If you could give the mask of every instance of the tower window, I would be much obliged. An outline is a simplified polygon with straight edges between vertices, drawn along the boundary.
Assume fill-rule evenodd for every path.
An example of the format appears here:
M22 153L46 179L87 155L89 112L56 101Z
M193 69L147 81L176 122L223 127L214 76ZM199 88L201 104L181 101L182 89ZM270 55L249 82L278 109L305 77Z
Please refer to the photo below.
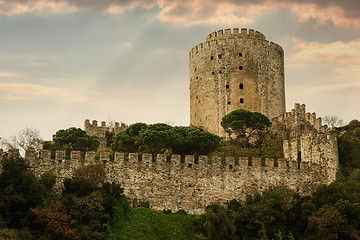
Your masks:
M243 66L239 66L239 70L243 70Z
M221 53L219 56L218 54L218 58L221 59L222 57Z
M194 70L195 71L198 69L195 67Z
M219 73L221 74L222 72L220 69Z
M239 53L239 56L242 57L242 53Z
M212 72L212 75L215 75L215 72Z
M227 104L230 105L231 103L231 101L228 101Z
M210 60L213 60L214 58L214 56L212 56L211 55Z
M240 103L244 103L244 99L242 98L240 98Z
M240 89L243 89L244 87L243 83L240 83L239 86Z
M227 84L226 87L226 89L229 89L229 84Z

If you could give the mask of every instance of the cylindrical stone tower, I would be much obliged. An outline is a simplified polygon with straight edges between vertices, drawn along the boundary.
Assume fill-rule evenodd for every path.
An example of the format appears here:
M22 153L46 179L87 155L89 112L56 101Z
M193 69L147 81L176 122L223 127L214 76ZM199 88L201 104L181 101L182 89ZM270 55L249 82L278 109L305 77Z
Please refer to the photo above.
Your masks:
M214 134L225 137L225 133L220 124L223 117L232 111L238 109L245 109L251 111L263 113L270 119L276 117L285 112L284 64L284 53L282 47L265 39L264 35L259 32L251 30L234 28L232 33L230 29L220 30L207 36L206 42L202 43L191 49L189 58L190 74L190 125L201 127Z

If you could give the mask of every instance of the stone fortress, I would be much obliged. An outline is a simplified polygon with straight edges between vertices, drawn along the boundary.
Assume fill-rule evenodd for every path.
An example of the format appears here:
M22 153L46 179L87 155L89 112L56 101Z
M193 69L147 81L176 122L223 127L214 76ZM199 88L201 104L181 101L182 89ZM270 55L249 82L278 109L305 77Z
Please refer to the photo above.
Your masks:
M209 35L206 42L197 46L190 51L190 70L191 124L202 127L223 137L224 133L219 127L222 116L238 108L261 112L273 120L271 130L283 139L283 159L268 159L237 157L227 157L223 158L202 156L157 155L132 153L126 154L116 152L112 158L109 152L101 152L98 160L93 152L86 152L84 159L78 151L71 152L71 159L65 159L65 151L57 151L53 160L50 151L43 150L37 159L34 150L26 150L25 157L34 173L38 176L47 171L53 171L58 178L57 182L58 186L65 177L71 177L77 167L96 162L105 164L107 181L120 183L128 199L135 204L144 201L149 201L152 208L157 210L170 209L174 211L183 209L190 213L202 213L206 206L214 202L225 203L233 199L244 199L246 195L265 190L274 186L285 186L303 194L310 193L323 184L328 184L335 180L338 164L337 139L314 113L306 113L305 105L296 104L292 112L285 112L284 74L283 65L283 51L280 46L267 42L262 34L258 32L234 29L232 33L230 29L226 29L225 33L221 30ZM112 126L107 126L103 121L99 127L96 121L85 120L84 128L87 133L98 138L103 146L108 145L112 136L128 126L116 123ZM9 150L9 155L19 155L18 150Z
M234 28L232 33L231 29L221 30L208 35L206 41L191 49L189 56L190 78L190 124L194 126L199 126L212 133L224 137L225 133L220 123L223 117L234 110L239 109L244 109L255 112L259 112L271 119L285 112L284 62L284 54L283 50L279 45L265 40L265 36L258 31L243 29Z

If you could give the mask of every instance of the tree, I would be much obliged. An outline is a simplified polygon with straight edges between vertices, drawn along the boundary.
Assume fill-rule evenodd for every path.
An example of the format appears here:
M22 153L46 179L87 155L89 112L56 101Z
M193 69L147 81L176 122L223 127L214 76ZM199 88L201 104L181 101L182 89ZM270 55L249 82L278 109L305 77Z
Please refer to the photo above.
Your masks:
M171 143L171 148L173 153L183 155L189 154L193 154L197 155L204 154L202 155L208 154L213 151L218 147L221 140L219 136L212 134L200 128L196 127L184 127L180 126L178 127L174 127L170 135Z
M235 140L247 146L251 137L257 137L258 132L266 128L267 127L271 126L270 120L264 115L260 113L256 112L252 112L242 109L238 109L224 116L222 120L221 124L224 129L229 135L230 139L233 139L235 136Z
M74 172L74 177L77 178L83 178L85 179L93 185L93 187L97 187L99 184L104 182L106 175L105 171L105 167L103 163L93 163L87 165L81 166L75 169Z
M332 129L337 127L341 127L345 125L344 121L338 117L333 115L334 116L326 115L323 119L324 124L327 124L330 129Z
M26 128L19 131L17 135L10 136L10 138L8 139L2 139L1 144L3 146L8 149L15 148L19 148L24 151L27 149L35 149L35 150L38 154L42 148L43 140L40 136L40 131L34 128L28 127L26 127Z
M31 172L25 162L25 160L20 157L13 158L11 157L5 157L1 163L3 167L0 176L0 220L2 216L6 221L7 226L20 228L29 223L28 220L30 208L41 204L43 199L47 192L45 186L39 183L38 179Z
M142 140L143 144L140 149L143 152L149 152L153 154L158 153L163 153L165 150L170 148L170 134L173 127L163 123L158 123L156 124L148 125L142 135Z
M61 201L53 201L48 208L41 210L36 209L32 209L36 216L37 216L35 222L41 225L45 228L46 238L52 240L76 240L81 238L76 234L76 230L69 227L71 219L70 215L67 214L66 210L65 210Z
M217 148L220 142L221 138L202 129L197 127L175 127L162 123L148 125L143 123L137 123L129 126L127 130L119 132L115 137L115 140L112 146L113 151L123 151L128 152L132 151L139 152L149 152L153 154L160 153L172 153L184 155L187 154L207 154Z
M305 233L308 239L322 239L327 240L338 239L338 234L342 225L343 225L344 221L341 215L337 209L332 206L326 205L319 209L317 213L309 218L308 223L308 227Z
M334 129L338 136L338 142L339 162L342 168L342 173L346 176L350 175L351 171L355 168L360 168L360 122L357 120L352 120L348 125Z
M126 129L127 130L121 131L115 136L114 141L111 147L114 151L135 152L139 151L139 146L142 145L142 135L146 128L147 128L147 124L143 123L136 123L131 125Z
M45 141L42 148L49 150L65 150L67 155L69 156L71 151L76 150L84 152L87 151L95 151L99 146L100 142L93 137L86 134L86 132L79 128L72 127L65 130L61 130L57 131L55 135L53 135L53 141Z

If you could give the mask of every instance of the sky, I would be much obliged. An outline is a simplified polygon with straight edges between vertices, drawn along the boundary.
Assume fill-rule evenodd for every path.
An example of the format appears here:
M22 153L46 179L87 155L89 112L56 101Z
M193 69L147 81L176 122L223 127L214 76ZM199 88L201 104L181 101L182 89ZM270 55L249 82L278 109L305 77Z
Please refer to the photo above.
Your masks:
M209 33L226 28L250 28L261 32L270 40L282 46L285 53L285 82L287 111L291 111L295 102L306 104L307 112L316 112L318 116L335 115L347 122L360 117L360 0L125 0L0 0L0 137L7 138L27 127L38 129L45 140L50 140L57 130L83 126L84 120L115 121L128 123L143 122L150 123L163 122L174 125L189 125L189 72L188 59L191 48L204 41Z

